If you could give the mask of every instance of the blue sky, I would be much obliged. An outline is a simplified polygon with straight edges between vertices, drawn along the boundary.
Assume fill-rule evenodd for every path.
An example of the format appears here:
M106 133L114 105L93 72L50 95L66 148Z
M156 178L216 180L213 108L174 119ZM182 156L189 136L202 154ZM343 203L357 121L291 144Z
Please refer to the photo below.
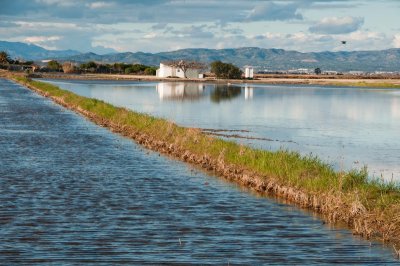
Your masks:
M0 17L0 40L32 43L48 49L72 49L84 52L92 51L98 53L135 51L152 52L170 51L185 48L231 48L253 46L265 48L278 48L308 52L314 51L363 50L376 50L400 47L400 0L377 0L373 1L347 0L282 0L278 1L264 0L142 0L135 1L123 0L106 1L88 0L1 0ZM341 40L347 40L347 45L341 45Z

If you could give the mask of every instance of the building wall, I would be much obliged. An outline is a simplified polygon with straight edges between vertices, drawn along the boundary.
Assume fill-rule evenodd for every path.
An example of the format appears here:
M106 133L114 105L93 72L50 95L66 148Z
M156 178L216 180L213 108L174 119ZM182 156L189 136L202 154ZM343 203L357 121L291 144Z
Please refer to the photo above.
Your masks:
M253 78L254 74L253 69L252 67L246 67L245 70L245 78Z
M158 76L156 77L163 77L174 76L173 69L174 71L174 69L168 66L161 63L160 62L160 67L157 71L156 75Z
M174 76L176 76L180 78L185 78L185 76L182 70L180 69L173 68L174 74L175 72Z
M173 67L168 66L161 63L160 64L160 68L156 71L156 75L157 77L161 77L163 78L171 76L171 77L175 76L181 78L185 78L184 72L180 69ZM196 69L188 69L186 73L187 78L199 78L200 70Z
M199 78L200 70L196 69L190 69L188 70L187 70L186 74L187 78L197 78L195 79Z

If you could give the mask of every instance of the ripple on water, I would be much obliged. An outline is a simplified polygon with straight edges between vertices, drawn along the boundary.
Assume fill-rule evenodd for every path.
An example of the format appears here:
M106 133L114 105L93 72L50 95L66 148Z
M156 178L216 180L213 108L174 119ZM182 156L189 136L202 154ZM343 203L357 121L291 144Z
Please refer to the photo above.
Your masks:
M317 218L273 200L254 196L231 184L192 169L186 165L155 154L146 152L131 141L111 133L13 83L5 80L0 80L0 163L0 262L7 264L90 264L99 265L122 264L240 264L257 265L261 264L350 263L395 263L391 250L381 246L352 236L349 231L338 229L330 229Z

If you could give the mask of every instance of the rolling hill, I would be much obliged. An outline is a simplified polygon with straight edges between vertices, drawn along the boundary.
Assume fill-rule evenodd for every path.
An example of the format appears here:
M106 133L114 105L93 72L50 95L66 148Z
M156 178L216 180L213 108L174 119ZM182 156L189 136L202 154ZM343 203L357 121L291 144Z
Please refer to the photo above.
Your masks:
M100 55L89 53L62 58L64 60L72 60L78 62L83 62L91 60L106 63L120 62L131 63L139 63L147 65L157 65L163 61L178 59L194 60L209 63L216 60L232 63L238 66L252 65L258 70L283 70L303 68L313 69L318 67L324 70L349 71L353 70L364 71L400 71L400 49L392 49L377 51L363 51L319 52L305 53L294 51L288 51L281 49L267 49L252 47L244 47L246 48L226 49L186 49L169 52L153 53L145 53L141 52L133 53L129 52Z
M252 65L258 70L283 70L303 68L313 69L318 67L324 70L347 71L400 71L400 49L391 49L376 51L362 51L316 52L306 53L295 51L291 51L280 49L268 49L253 47L247 47L231 49L207 49L199 48L185 49L168 52L152 53L136 52L112 53L103 55L99 55L94 53L81 53L77 51L69 50L61 51L47 50L41 47L31 44L27 44L16 42L10 42L0 41L0 51L5 50L13 58L22 58L26 60L56 59L60 61L69 61L82 62L93 61L105 63L113 63L117 62L132 63L138 63L148 65L158 65L163 61L180 59L200 61L206 63L218 60L231 63L241 67L248 65Z
M32 44L28 44L20 42L14 42L0 41L0 51L6 51L10 57L14 59L35 60L48 59L71 56L76 55L81 53L73 50L48 50L36 45Z

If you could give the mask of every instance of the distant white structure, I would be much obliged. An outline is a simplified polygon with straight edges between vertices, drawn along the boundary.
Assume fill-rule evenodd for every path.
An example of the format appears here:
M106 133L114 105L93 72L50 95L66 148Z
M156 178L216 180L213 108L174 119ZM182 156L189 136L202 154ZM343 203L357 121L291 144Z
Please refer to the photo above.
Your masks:
M160 68L156 70L156 76L162 78L170 77L174 77L185 78L185 73L179 68L173 67L163 63L160 63ZM204 73L202 73L200 69L188 69L186 72L186 77L189 78L204 78Z
M338 75L338 71L328 70L324 71L322 71L322 74L327 75Z
M348 74L353 75L363 75L366 73L362 71L349 71Z
M305 68L301 68L297 69L292 69L287 71L288 74L311 74L313 71L310 70Z
M246 66L245 69L245 78L253 78L254 76L254 70L252 66Z
M396 72L388 71L375 71L374 74L382 75L383 74L391 74L389 75L393 74L396 74Z

